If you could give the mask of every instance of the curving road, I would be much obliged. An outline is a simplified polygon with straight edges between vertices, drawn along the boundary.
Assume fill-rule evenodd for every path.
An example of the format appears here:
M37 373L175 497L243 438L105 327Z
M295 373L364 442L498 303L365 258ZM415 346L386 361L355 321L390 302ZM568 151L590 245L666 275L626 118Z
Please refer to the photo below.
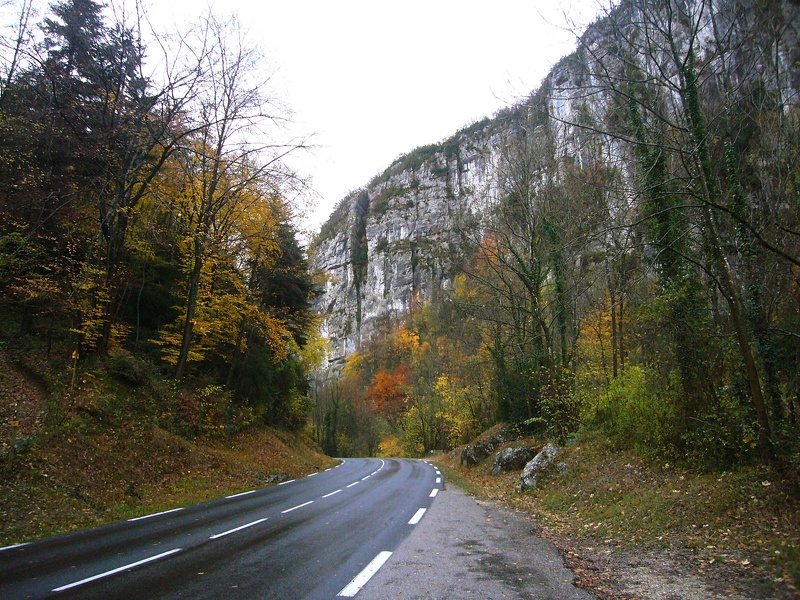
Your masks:
M442 486L440 473L425 461L386 459L349 459L337 467L304 478L194 506L37 541L30 544L0 549L0 598L9 600L21 598L142 599L171 598L327 598L355 596L420 520Z

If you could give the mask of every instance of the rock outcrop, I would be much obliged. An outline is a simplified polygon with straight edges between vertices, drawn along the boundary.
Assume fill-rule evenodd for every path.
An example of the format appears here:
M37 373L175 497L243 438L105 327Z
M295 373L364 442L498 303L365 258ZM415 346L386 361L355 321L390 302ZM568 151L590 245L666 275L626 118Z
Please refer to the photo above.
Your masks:
M421 148L402 157L362 189L352 193L341 201L315 241L311 254L312 265L329 275L316 308L326 316L322 332L330 341L329 362L335 367L389 320L406 313L415 302L427 297L437 289L448 286L465 255L468 233L480 221L484 207L493 197L493 149L497 142L498 125L496 121L484 120L460 132L445 143Z
M558 453L557 447L552 443L547 443L541 451L529 462L524 467L520 480L521 484L520 487L522 491L535 488L538 483L538 478L540 473L548 468L554 461Z
M506 448L496 453L493 464L492 475L498 475L505 472L523 469L528 462L533 458L533 452L528 446L519 446Z
M619 98L626 67L624 53L639 48L629 44L642 24L644 3L626 2L592 25L582 35L576 52L557 62L538 90L523 102L466 128L439 144L422 147L398 159L380 175L342 200L321 230L310 251L311 265L329 275L316 306L325 317L321 333L330 340L329 366L336 370L350 353L419 301L450 285L485 223L485 215L503 194L505 173L503 160L514 140L534 139L551 154L560 174L571 168L584 169L602 160L623 179L630 179L626 164L637 164L624 133L617 129L626 117ZM737 70L736 60L747 60L747 52L725 54L724 61L718 51L718 26L709 15L746 14L747 0L715 0L714 4L690 0L679 4L698 28L688 35L681 17L653 8L645 17L678 19L662 30L674 33L674 49L694 39L698 60L709 62L703 69L728 69L734 78L753 69L746 65ZM673 57L656 44L651 55L640 57L636 68L649 69L640 80L662 81L663 94L676 93L668 79L676 77ZM797 97L800 58L795 29L784 37L786 46L775 49L788 76L786 97ZM734 49L749 35L757 35L756 25L748 23L749 31L730 30L725 43ZM797 21L799 9L791 3L780 3L786 23ZM669 115L667 121L681 122L681 115ZM620 197L621 207L628 199Z

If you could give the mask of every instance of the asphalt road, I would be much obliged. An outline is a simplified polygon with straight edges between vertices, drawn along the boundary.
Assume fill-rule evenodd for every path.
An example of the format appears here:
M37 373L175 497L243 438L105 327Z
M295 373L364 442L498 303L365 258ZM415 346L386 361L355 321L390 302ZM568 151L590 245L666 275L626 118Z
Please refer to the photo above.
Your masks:
M592 600L594 596L574 586L576 576L565 567L563 559L553 544L533 534L534 524L523 514L472 498L450 483L440 491L420 527L416 527L358 595L356 600L484 600Z
M355 595L416 526L432 503L437 490L442 488L441 477L432 466L422 461L386 459L349 459L336 468L275 486L168 512L50 538L0 550L0 599L11 600L20 598L141 599L170 598L330 598Z

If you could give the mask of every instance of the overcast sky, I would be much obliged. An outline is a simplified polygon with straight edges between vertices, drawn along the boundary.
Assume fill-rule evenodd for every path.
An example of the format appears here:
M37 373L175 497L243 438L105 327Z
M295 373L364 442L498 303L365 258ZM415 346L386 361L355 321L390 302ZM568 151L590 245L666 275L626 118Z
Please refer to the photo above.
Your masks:
M463 127L521 99L537 87L552 65L575 48L575 38L564 19L565 12L581 24L594 19L597 0L481 0L370 0L210 0L215 13L236 13L254 40L260 43L277 75L273 78L278 92L294 114L296 132L313 134L314 151L295 157L295 168L311 178L316 201L307 221L307 227L317 230L340 199L384 170L396 157L417 147L441 141ZM172 7L172 16L181 20L203 8L196 2L157 2Z
M311 210L305 226L316 231L342 197L365 184L375 175L383 171L396 157L417 147L444 140L459 129L521 99L537 88L552 65L575 48L574 34L566 27L564 12L582 24L593 20L598 0L393 0L180 0L145 0L149 13L160 26L184 28L210 6L220 17L235 13L253 41L261 45L273 71L274 90L294 114L294 130L297 135L311 135L315 150L293 158L292 167L312 179L316 208Z

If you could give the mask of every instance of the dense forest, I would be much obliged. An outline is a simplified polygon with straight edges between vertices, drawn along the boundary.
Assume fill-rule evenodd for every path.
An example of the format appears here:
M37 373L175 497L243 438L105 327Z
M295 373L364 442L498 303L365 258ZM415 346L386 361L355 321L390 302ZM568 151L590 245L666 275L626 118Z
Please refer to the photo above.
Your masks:
M235 429L257 422L302 428L309 410L305 384L309 363L302 350L315 330L310 304L314 287L296 229L298 213L293 200L303 182L283 164L287 154L303 147L280 128L287 114L271 91L261 55L245 38L235 20L221 20L210 13L181 33L155 37L144 13L88 0L58 1L38 20L30 0L1 5L15 21L2 32L0 98L0 311L3 315L1 351L44 381L50 400L45 421L56 426L82 412L100 415L128 410L108 402L79 393L89 374L101 374L134 390L145 383L153 388L149 405L135 408L186 434Z
M332 454L416 454L462 445L499 420L566 442L583 428L593 428L619 447L717 469L756 460L798 466L800 397L800 111L797 94L800 81L800 13L796 2L625 0L580 36L577 52L563 60L528 101L496 115L496 201L477 227L463 225L464 259L457 275L347 358L341 378L320 382L315 389L314 426L318 441Z

